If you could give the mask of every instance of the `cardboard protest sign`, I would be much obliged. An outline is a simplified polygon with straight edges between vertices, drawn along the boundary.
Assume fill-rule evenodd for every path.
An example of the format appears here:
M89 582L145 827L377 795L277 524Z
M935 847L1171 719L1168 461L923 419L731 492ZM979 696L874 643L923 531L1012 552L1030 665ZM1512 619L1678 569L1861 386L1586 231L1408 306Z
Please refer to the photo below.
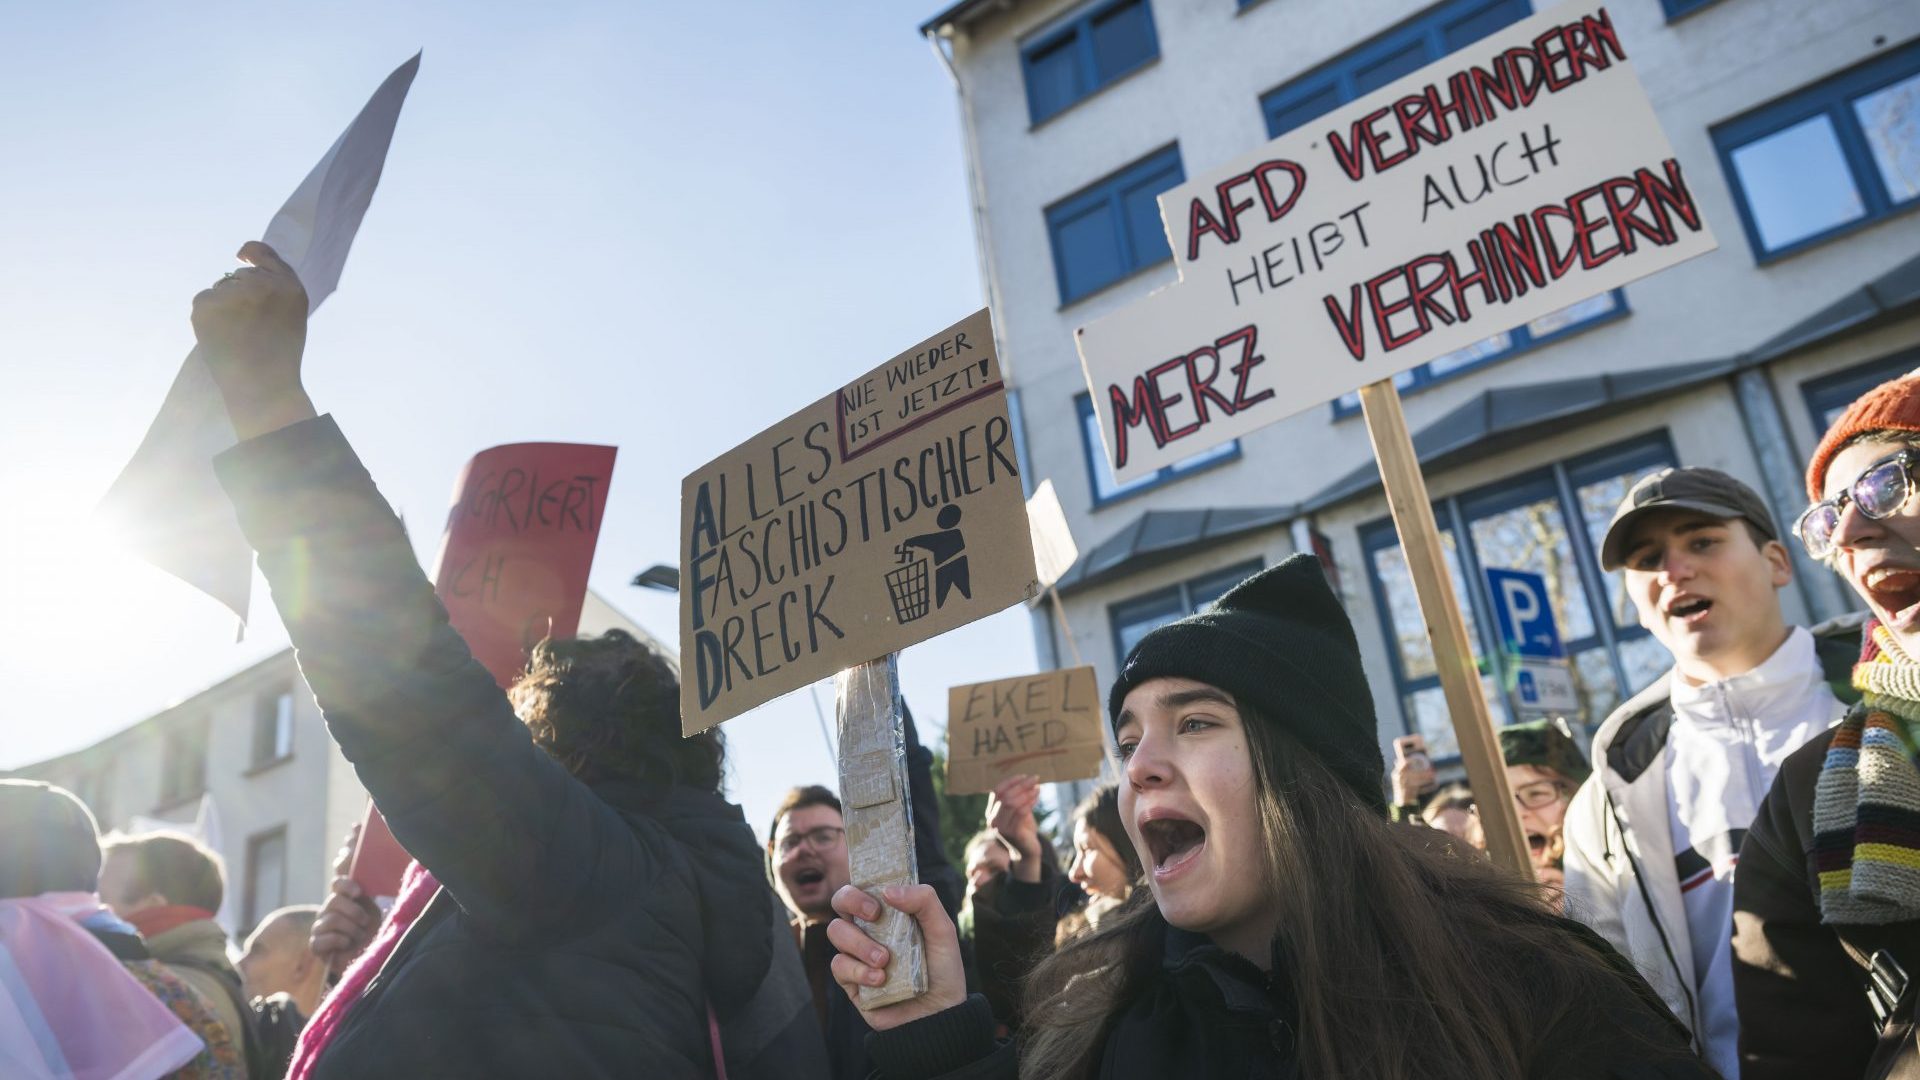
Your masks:
M1074 565L1079 553L1056 492L1050 478L1041 481L1027 503L1029 524L1034 549L1036 570L1041 589L1049 589Z
M684 478L682 491L681 622L683 730L692 734L847 667L875 659L1017 603L1036 592L1034 562L1002 376L988 311L982 310L898 355Z
M1085 666L950 688L947 732L946 791L950 794L984 794L1012 775L1030 774L1048 782L1097 777L1104 752L1102 729L1105 715L1093 666Z
M118 539L148 561L224 604L244 622L250 597L252 550L214 473L211 459L238 442L217 387L197 351L189 353L140 446L95 511ZM418 53L390 75L266 227L261 238L294 268L307 292L310 314L335 290L352 243L380 179L398 116L419 65Z
M1121 483L1307 408L1717 247L1604 5L1576 1L1521 21L1158 197L1181 281L1079 330L1078 343L1110 462Z
M503 689L511 685L524 668L529 650L543 638L571 638L577 630L616 453L615 447L553 443L527 443L496 447L477 454L464 469L457 483L433 580L452 625Z

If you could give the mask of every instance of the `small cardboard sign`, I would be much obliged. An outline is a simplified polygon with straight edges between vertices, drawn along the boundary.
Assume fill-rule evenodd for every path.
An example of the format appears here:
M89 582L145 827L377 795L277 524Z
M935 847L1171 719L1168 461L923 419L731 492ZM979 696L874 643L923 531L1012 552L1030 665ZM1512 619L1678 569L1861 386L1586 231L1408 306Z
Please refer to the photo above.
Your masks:
M949 694L946 790L949 794L985 794L1013 775L1031 774L1046 782L1086 779L1098 776L1104 749L1102 730L1104 715L1094 667L1084 666L950 688Z
M682 491L681 622L683 732L696 733L845 668L886 655L1017 603L1038 590L1004 385L988 311L982 310L898 355L684 478Z
M525 443L496 447L479 453L465 466L457 483L434 576L436 590L448 612L450 622L503 689L510 686L524 668L529 650L543 638L571 638L576 634L616 453L615 447L553 443Z
M1628 54L1605 6L1575 1L1523 20L1158 197L1180 281L1081 329L1077 340L1110 463L1122 483L1298 412L1716 248L1716 242L1628 59Z

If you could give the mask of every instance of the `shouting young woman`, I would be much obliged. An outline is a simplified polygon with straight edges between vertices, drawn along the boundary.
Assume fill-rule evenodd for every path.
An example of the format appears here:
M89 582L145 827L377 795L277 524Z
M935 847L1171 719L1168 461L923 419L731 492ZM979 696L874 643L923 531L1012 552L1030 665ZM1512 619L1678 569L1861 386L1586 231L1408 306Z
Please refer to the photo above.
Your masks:
M1439 833L1387 822L1375 719L1352 628L1314 559L1299 555L1240 584L1208 611L1154 631L1134 648L1110 694L1110 717L1121 760L1120 814L1147 881L1122 909L1039 965L1026 984L1026 1027L1019 1042L995 1044L985 1002L966 995L952 928L924 886L887 890L885 902L916 917L926 934L930 976L927 995L870 1012L872 1054L883 1076L1495 1078L1524 1077L1704 1077L1712 1074L1690 1051L1685 1033L1632 970L1598 938L1550 912L1538 887L1447 849ZM879 982L887 955L849 919L877 915L876 900L849 886L836 895L834 976L850 991Z

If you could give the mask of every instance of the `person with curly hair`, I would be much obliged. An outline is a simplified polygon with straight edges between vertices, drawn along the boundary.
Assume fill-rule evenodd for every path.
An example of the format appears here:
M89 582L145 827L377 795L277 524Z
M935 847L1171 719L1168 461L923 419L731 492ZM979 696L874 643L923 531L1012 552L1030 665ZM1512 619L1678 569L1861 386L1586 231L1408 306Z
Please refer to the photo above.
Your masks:
M400 841L424 869L396 902L396 914L307 1026L289 1076L322 1079L426 1076L567 1077L824 1077L827 1063L802 973L743 814L721 794L724 748L717 731L681 739L678 678L673 661L627 634L540 644L509 695L470 654L421 571L399 522L331 418L316 415L300 379L308 303L296 273L266 244L248 243L239 257L250 264L195 297L192 316L199 347L241 442L214 463L262 569L330 731Z

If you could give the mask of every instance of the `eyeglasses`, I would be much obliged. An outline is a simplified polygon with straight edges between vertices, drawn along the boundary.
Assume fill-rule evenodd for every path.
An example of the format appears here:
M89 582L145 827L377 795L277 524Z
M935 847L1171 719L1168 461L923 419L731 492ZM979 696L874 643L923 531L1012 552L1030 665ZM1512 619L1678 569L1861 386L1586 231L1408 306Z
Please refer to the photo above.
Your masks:
M1904 450L1871 464L1845 489L1833 498L1814 503L1797 520L1795 530L1809 554L1818 561L1828 558L1836 548L1832 538L1849 501L1868 520L1882 520L1896 513L1913 493L1912 469L1920 460L1920 451Z
M820 826L804 832L791 833L779 840L778 851L783 856L790 855L798 850L802 844L807 844L817 851L829 850L839 842L845 831L843 827L835 826Z
M1560 780L1539 780L1513 789L1513 794L1517 803L1524 809L1542 809L1562 799L1570 799L1573 793L1572 786Z

